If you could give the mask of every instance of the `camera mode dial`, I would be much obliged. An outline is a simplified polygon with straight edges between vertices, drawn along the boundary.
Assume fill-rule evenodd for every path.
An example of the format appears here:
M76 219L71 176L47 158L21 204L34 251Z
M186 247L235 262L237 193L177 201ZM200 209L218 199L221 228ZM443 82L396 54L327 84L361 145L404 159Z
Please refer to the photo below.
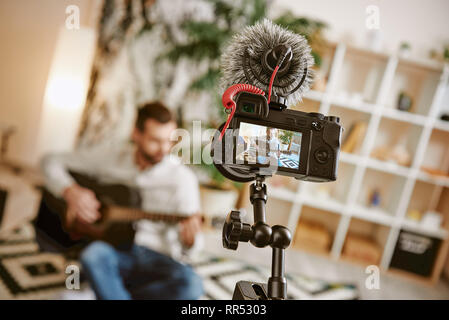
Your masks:
M308 113L308 116L318 118L320 120L324 120L325 118L324 114L319 113L315 112L312 112Z

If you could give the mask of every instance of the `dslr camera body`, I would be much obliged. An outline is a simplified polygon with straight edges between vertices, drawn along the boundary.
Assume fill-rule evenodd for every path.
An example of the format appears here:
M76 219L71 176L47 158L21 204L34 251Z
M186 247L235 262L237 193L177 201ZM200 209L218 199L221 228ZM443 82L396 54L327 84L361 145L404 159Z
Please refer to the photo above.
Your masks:
M249 187L250 199L254 212L254 223L251 225L242 221L240 211L232 210L226 218L223 228L222 240L225 248L236 250L240 242L250 242L255 246L261 248L269 245L272 249L272 272L267 284L241 281L236 284L233 299L257 300L266 299L287 299L287 280L284 273L285 251L290 244L292 237L289 229L281 225L269 226L266 218L267 186L263 181L274 173L314 182L324 182L336 180L342 128L337 117L286 109L287 101L296 102L309 88L313 80L311 68L314 62L311 51L305 38L280 27L266 19L247 28L235 36L222 56L222 87L227 89L223 92L222 101L223 107L230 112L226 122L222 124L213 139L211 149L213 163L223 176L237 182L249 182L255 180ZM267 94L260 88L267 89Z
M325 115L313 112L309 113L295 110L287 109L280 98L269 103L264 95L244 91L238 93L234 98L236 108L233 116L220 143L214 143L212 151L213 161L220 172L230 179L241 182L254 180L256 176L269 176L276 174L293 177L299 180L318 182L336 181L342 128L339 117ZM220 140L215 136L214 142Z

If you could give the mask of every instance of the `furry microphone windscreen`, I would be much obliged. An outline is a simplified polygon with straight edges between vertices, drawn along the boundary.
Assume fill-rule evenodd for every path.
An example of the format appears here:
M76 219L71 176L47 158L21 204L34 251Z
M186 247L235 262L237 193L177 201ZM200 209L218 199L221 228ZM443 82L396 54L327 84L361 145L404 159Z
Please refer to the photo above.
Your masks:
M275 24L270 19L265 19L252 26L245 27L242 32L234 35L221 57L221 65L222 75L220 84L223 91L234 84L241 83L251 84L263 90L267 90L272 72L263 67L262 63L263 55L274 48L279 45L286 45L291 47L293 55L288 70L282 74L278 74L274 80L273 89L274 94L287 98L287 104L296 103L310 87L313 79L313 73L311 68L314 64L314 60L311 54L311 49L304 37L291 31L285 29ZM305 79L304 76L305 69L307 73ZM297 89L296 87L303 81L302 83Z

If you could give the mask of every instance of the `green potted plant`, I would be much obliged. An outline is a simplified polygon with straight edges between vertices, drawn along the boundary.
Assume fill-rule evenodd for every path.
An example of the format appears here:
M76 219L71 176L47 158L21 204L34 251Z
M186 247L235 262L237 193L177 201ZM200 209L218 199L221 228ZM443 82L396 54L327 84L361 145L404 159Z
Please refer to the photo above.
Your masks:
M399 48L399 56L402 58L408 58L410 56L411 50L411 46L408 42L402 41Z

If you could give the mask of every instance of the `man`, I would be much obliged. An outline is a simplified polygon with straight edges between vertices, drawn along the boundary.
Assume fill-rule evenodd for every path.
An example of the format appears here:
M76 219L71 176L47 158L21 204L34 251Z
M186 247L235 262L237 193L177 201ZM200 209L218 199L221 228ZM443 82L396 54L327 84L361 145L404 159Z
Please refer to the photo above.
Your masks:
M42 164L48 189L57 196L63 197L67 203L69 213L84 222L93 223L100 218L99 210L100 204L92 191L77 185L68 172L70 170L93 175L104 183L118 183L139 188L142 199L142 209L151 212L186 215L191 217L176 226L142 220L136 223L136 235L133 247L125 251L119 250L104 242L96 241L88 245L81 254L81 264L98 299L197 299L203 294L201 278L188 266L180 261L194 251L199 249L201 243L199 209L199 191L197 179L191 171L168 155L172 144L169 138L177 126L172 113L159 102L146 104L139 109L132 137L133 144L123 144L80 151L69 154L51 155L45 157Z
M263 155L258 155L257 162L263 164L270 164L268 163L276 164L278 167L280 164L280 142L277 136L278 134L278 129L274 128L268 128L267 126L266 131L265 140L263 140L263 145L259 142L257 143L261 146L257 149Z
M280 141L278 138L278 129L274 128L267 128L267 139L269 146L269 150L268 155L274 157L277 159L281 158L280 157Z

